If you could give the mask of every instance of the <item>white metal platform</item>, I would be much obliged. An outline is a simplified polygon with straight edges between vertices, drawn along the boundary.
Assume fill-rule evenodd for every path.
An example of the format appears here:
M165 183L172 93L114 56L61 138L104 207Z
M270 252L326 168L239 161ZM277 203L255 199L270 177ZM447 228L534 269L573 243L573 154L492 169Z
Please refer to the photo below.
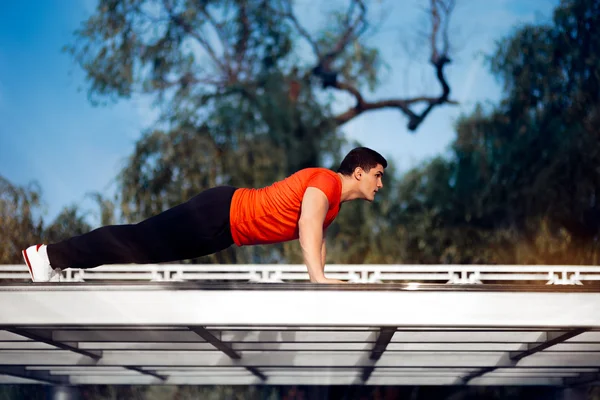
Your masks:
M460 284L477 284L495 282L517 282L562 285L579 285L600 281L600 266L552 265L398 265L379 264L381 265L327 265L325 270L328 277L339 279L354 283L417 282ZM217 280L245 282L296 282L309 280L305 265L255 264L236 265L224 264L156 264L130 265L111 265L85 270L79 269L63 271L63 280L69 282L113 281L117 282L134 281L178 282L183 281L213 281ZM29 274L25 265L0 265L0 279L19 280L29 280Z
M105 266L85 273L85 282L71 281L41 284L24 282L22 266L0 266L3 282L0 289L0 383L101 384L181 384L454 385L541 385L574 386L597 382L600 377L600 288L596 281L600 271L595 267L537 267L536 271L494 271L502 266L476 266L450 267L463 282L451 280L446 266L365 266L367 273L337 266L338 272L329 270L328 276L355 277L358 284L318 285L303 282L303 271L291 271L296 280L281 273L276 280L264 271L275 266ZM267 282L287 280L283 283L260 283L261 274ZM479 283L470 281L476 272ZM370 277L376 273L382 283ZM283 272L293 266L280 266ZM361 283L361 276L371 283Z

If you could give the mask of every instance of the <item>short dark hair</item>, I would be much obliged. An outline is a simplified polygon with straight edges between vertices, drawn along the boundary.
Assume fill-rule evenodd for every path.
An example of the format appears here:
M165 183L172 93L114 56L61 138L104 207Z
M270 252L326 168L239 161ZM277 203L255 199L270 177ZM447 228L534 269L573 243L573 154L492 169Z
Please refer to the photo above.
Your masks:
M370 169L375 167L380 163L385 169L387 166L387 161L381 154L369 148L363 147L358 147L351 150L345 157L341 163L337 171L338 172L344 175L350 175L354 172L355 168L359 167L368 172Z

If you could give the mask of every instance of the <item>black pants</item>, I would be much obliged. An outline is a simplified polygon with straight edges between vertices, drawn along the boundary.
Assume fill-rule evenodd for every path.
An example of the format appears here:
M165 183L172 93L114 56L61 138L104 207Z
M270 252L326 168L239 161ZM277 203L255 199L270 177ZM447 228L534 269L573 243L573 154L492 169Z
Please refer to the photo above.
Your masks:
M47 246L48 257L53 268L90 268L105 264L152 263L168 262L194 258L214 253L229 247L234 243L231 235L229 214L232 196L236 188L227 186L222 186L206 190L184 203L163 212L137 224L105 226L84 234Z

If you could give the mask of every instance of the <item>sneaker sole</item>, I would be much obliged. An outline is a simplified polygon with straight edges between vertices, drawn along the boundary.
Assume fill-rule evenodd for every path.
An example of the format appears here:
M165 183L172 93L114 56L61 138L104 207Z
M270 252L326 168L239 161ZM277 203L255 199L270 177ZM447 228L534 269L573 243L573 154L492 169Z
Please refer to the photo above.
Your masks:
M30 273L32 281L35 281L31 265L27 254L27 250L23 250L22 253L22 254Z
M28 253L29 251L35 251L37 256L37 252L42 245L38 243L35 247L35 250L33 249L33 245L24 250L22 250L22 254L26 264L27 265L30 272L31 277L32 281L35 281L34 273L33 272L33 268L32 268Z

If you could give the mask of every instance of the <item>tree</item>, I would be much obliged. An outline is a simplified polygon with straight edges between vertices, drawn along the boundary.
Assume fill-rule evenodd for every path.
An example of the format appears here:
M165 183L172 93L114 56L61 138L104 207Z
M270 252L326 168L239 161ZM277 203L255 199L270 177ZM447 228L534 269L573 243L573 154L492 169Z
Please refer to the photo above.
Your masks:
M91 100L126 98L138 94L154 96L163 111L160 123L144 134L119 177L121 189L121 210L125 222L136 222L182 202L203 189L219 184L259 187L283 178L301 168L315 166L334 166L345 143L337 128L359 115L376 109L395 108L407 115L409 129L414 131L435 107L450 103L450 88L445 78L444 68L450 62L448 32L449 20L454 4L454 0L430 0L430 25L431 65L442 90L438 96L367 100L365 89L375 89L383 61L378 50L370 45L367 36L372 30L368 14L369 6L362 0L349 0L346 11L333 13L326 28L317 33L310 33L296 14L291 0L264 0L255 2L216 0L201 2L166 0L152 3L146 0L101 0L95 12L76 33L76 42L67 48L87 73ZM273 262L286 259L283 255L294 251L287 245L272 245L264 249L248 248L236 251L231 250L203 259L208 262ZM357 102L339 115L332 112L330 99L323 95L333 93L349 93ZM306 46L311 54L305 57L301 46ZM421 113L414 110L423 104Z
M457 138L453 144L453 156L449 161L435 160L407 175L401 185L402 199L398 222L407 224L416 243L425 243L415 257L435 262L444 260L443 254L452 255L451 262L528 263L552 263L597 264L599 260L600 206L598 202L600 149L598 117L600 108L600 63L598 59L600 40L597 27L600 22L600 2L591 0L564 0L555 11L552 25L530 25L522 27L500 42L489 62L492 70L503 83L507 95L498 105L487 111L480 106L470 115L464 116L457 122ZM433 257L426 255L433 248Z
M561 256L552 256L554 262L589 262L598 257L589 253L585 257L579 250L598 240L600 225L600 207L597 202L600 178L597 168L600 155L600 144L597 125L600 102L600 72L598 51L600 44L597 25L600 21L600 3L592 0L564 0L555 11L552 26L526 26L501 42L495 55L490 59L492 70L503 80L508 96L499 107L487 116L480 115L463 121L459 126L457 146L462 162L469 160L477 165L479 178L489 182L480 196L481 223L488 226L499 225L518 228L524 239L537 236L530 229L534 220L543 220L550 234L557 237L566 235L571 244Z
M38 185L34 183L25 187L20 187L13 184L5 178L0 175L0 264L17 264L22 262L21 254L21 250L34 243L38 244L43 232L43 224L40 212L41 191Z
M84 213L76 204L65 207L52 222L45 220L44 204L42 200L42 192L37 182L32 182L25 186L18 186L0 175L0 264L23 264L21 250L35 244L44 243L51 243L90 231L92 228L86 218L90 215L89 211ZM116 220L113 203L98 193L88 194L98 205L100 225L112 224Z
M55 243L73 236L78 235L91 231L91 226L86 220L86 215L80 213L80 211L76 205L72 205L64 208L50 225L45 228L42 241L45 243Z
M296 14L291 0L264 0L255 2L215 0L200 2L177 0L162 0L157 4L142 0L100 0L96 11L76 33L77 43L67 47L88 74L91 95L129 96L136 92L153 93L162 97L172 93L175 106L190 101L196 106L204 106L205 95L213 96L232 91L244 91L246 95L258 92L265 82L265 72L278 70L287 81L281 81L292 102L298 98L298 92L310 88L316 83L308 80L314 76L323 88L332 88L349 93L357 100L355 106L333 117L335 125L342 125L363 112L384 108L397 108L409 118L409 129L415 130L434 107L450 103L450 89L444 74L444 67L450 63L449 22L456 0L430 0L430 60L442 89L440 96L420 96L412 98L396 98L368 101L361 91L364 85L374 88L382 61L378 50L369 46L365 38L371 29L368 16L368 4L363 0L349 0L346 12L334 12L327 28L313 35L304 27ZM298 51L298 39L303 39L312 51L311 59L303 60ZM427 104L425 110L418 114L411 107L421 103Z

